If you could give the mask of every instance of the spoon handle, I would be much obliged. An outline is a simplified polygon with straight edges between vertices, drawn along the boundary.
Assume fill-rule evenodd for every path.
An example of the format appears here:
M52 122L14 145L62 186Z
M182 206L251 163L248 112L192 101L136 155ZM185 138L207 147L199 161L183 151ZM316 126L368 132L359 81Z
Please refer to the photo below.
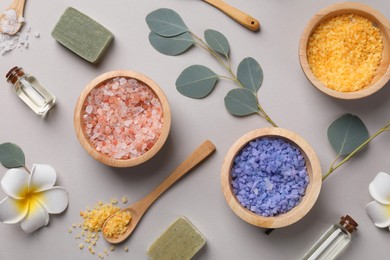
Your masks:
M210 140L206 140L181 164L173 171L173 173L158 186L149 194L133 206L133 208L138 208L139 212L144 213L153 203L156 199L160 197L163 193L183 176L205 159L211 154L215 151L215 146Z
M25 3L26 0L14 0L8 8L8 10L12 9L16 11L18 17L22 17L23 16Z
M260 28L260 24L258 20L245 13L238 9L228 4L221 0L202 0L204 1L215 7L248 29L254 31L258 31Z

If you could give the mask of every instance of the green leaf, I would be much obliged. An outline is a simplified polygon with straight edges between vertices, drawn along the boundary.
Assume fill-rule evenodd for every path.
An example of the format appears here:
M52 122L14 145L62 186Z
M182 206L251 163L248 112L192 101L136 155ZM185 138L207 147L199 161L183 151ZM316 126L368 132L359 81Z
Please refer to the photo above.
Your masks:
M234 89L228 92L228 94L226 95L224 100L226 109L232 114L238 116L244 116L252 114L257 113L259 112L257 98L254 94L254 93L249 90L241 88L239 89Z
M181 34L177 36L167 38L159 35L153 32L150 32L149 36L149 40L152 46L158 51L163 54L173 56L178 55L184 52L190 48L194 43L193 39L189 33L188 32Z
M150 13L146 16L146 22L151 31L164 37L169 37L176 36L189 31L187 27L182 19L179 14L170 9L162 8L154 11Z
M263 79L263 73L261 68L258 62L254 59L250 57L246 58L239 64L237 72L237 77L239 81L242 85L245 88L253 92L253 93L257 93L262 83Z
M25 156L21 148L15 144L11 143L4 143L0 145L0 162L4 167L9 168L17 168L25 166Z
M328 136L328 139L331 145L338 155L347 155L354 151L358 147L369 138L368 130L360 118L354 115L350 114L346 114L335 120L329 127L327 132Z
M213 50L223 55L227 58L228 58L230 49L229 43L227 39L223 34L219 32L214 30L209 29L204 32L204 36L207 43Z
M178 91L185 96L193 98L203 98L210 94L218 80L218 75L208 68L204 66L200 65L193 65L184 70L179 76L176 82L176 86Z

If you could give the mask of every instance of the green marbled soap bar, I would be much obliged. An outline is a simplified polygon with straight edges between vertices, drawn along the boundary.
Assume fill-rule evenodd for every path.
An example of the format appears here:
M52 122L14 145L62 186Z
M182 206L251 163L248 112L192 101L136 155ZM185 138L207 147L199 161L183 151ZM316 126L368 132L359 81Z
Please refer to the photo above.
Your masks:
M149 259L154 260L188 260L192 258L205 244L206 240L202 234L197 230L195 226L184 217L179 217L175 222L171 224L165 232L151 245L147 252Z
M51 34L55 40L89 62L94 63L98 61L114 38L113 34L108 30L97 22L84 14L69 6L65 11L55 26Z

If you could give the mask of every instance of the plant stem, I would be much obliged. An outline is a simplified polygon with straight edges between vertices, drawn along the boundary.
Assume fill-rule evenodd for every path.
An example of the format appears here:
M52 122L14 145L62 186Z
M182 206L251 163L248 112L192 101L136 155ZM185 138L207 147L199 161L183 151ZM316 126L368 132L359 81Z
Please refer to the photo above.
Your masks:
M390 122L389 122L382 128L373 135L371 136L359 146L352 152L347 156L340 162L335 166L334 165L339 158L341 156L339 155L333 163L325 176L323 176L323 180L325 180L331 173L337 169L351 158L357 153L365 147L369 142L382 133L386 131L390 131Z
M23 167L30 175L31 173L28 168L24 165Z

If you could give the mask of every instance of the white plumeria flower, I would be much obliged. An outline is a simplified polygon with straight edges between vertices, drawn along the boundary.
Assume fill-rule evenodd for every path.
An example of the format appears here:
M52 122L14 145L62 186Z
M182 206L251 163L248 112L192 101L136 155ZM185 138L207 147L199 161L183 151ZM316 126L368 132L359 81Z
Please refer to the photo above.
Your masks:
M381 171L370 184L369 187L369 191L371 195L375 201L373 201L367 204L366 209L367 213L376 226L380 228L385 228L390 226L390 175Z
M63 212L66 208L68 204L68 196L67 192L64 188L54 185L56 181L57 175L54 169L50 165L34 164L32 168L31 174L29 174L21 168L11 169L7 171L1 181L1 185L4 191L9 196L0 201L0 221L7 224L11 224L20 223L22 229L28 233L35 231L39 228L47 225L49 221L49 214L57 214Z

